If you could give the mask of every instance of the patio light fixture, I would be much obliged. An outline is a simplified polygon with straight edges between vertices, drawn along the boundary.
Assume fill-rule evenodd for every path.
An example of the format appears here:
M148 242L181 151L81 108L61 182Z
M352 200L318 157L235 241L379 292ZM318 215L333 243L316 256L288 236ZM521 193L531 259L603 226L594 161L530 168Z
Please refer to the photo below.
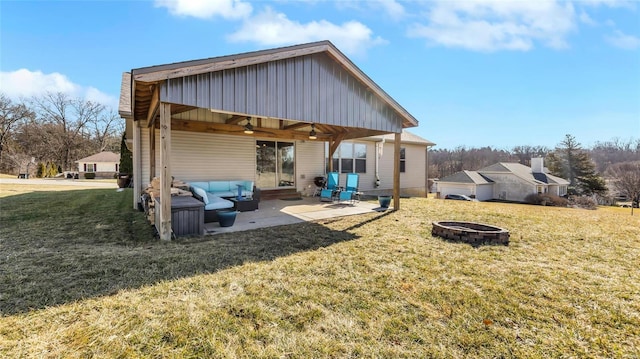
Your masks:
M250 122L250 117L247 117L247 124L245 124L244 129L244 133L247 134L254 134L253 127Z
M309 133L309 139L313 140L317 139L317 135L315 129L315 124L311 124L311 131Z

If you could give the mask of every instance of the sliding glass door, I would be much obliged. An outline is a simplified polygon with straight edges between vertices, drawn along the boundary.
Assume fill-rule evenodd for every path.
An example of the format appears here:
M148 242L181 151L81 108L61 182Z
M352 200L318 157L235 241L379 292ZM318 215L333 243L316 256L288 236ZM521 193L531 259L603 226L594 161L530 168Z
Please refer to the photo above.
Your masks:
M268 141L256 141L256 162L257 166L256 181L256 187L264 189L283 187L291 187L295 186L295 169L294 164L295 158L294 143L290 142Z

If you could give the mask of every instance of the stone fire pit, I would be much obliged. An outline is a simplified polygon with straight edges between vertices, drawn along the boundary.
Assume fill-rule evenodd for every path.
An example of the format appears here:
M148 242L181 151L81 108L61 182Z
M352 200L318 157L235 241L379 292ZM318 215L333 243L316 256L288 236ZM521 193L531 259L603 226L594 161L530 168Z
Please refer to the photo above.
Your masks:
M469 222L445 221L433 222L432 235L455 241L461 241L472 245L495 244L508 245L510 236L509 231L501 228L484 224Z

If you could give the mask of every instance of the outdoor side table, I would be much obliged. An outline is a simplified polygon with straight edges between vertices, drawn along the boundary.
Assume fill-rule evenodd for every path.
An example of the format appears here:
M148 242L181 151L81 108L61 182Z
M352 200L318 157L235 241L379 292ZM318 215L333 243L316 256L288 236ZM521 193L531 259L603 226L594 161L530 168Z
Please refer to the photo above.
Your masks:
M204 232L204 203L190 196L173 196L171 199L171 223L173 232L176 236L187 235L202 235ZM160 219L160 209L161 203L159 197L155 197L156 204L155 207L155 225L159 233Z
M235 198L231 198L230 200L234 203L234 209L241 212L252 211L258 209L258 200L256 199L245 199L239 200Z

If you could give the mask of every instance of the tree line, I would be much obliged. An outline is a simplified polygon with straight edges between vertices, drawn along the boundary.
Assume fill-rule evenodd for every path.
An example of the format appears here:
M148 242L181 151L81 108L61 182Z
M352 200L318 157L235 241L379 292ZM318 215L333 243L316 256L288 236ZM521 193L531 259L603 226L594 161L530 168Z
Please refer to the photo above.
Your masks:
M27 172L47 176L62 171L77 171L75 160L103 151L120 152L120 140L124 130L124 123L115 111L108 109L105 105L80 98L75 98L60 92L48 92L43 95L13 100L4 93L0 93L0 172L14 174Z
M609 196L622 196L636 201L640 200L640 139L623 140L616 138L606 141L598 142L590 148L583 148L574 136L568 134L552 149L542 146L516 146L509 150L493 148L489 146L478 148L457 147L453 149L434 149L429 151L429 177L434 178L442 178L463 170L477 170L499 162L514 162L529 166L532 157L543 157L545 166L552 174L570 181L569 194Z
M516 146L510 149L500 149L489 146L479 148L460 146L453 149L430 149L429 154L429 176L433 178L441 178L463 170L477 170L498 162L514 162L529 166L531 157L545 157L545 167L550 159L546 158L552 153L567 147L562 142L566 141L566 137L553 149L543 146ZM640 161L640 139L621 140L617 138L607 141L598 142L590 148L582 148L578 143L572 144L571 148L585 153L593 162L598 173L605 174L610 166L617 163Z

